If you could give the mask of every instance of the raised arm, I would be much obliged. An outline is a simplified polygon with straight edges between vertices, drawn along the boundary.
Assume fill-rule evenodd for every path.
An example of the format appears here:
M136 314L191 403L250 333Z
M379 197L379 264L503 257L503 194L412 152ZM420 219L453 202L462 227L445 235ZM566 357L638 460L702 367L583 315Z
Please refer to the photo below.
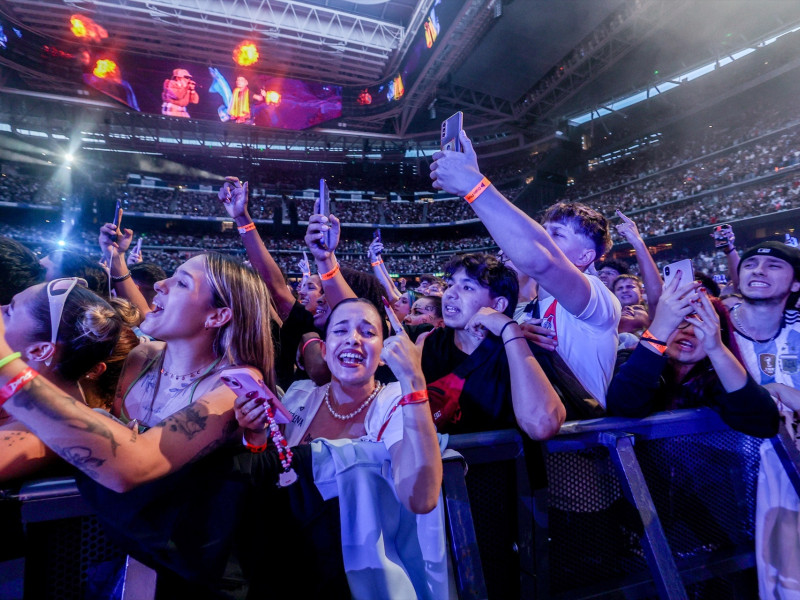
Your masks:
M386 292L390 302L393 304L401 298L401 293L395 285L385 265L383 257L383 246L382 242L375 238L369 247L368 254L368 258L373 269L373 273L377 278Z
M616 214L623 221L616 226L617 231L633 246L647 295L648 313L651 319L654 317L656 308L662 292L663 283L656 264L634 222L617 209Z
M398 497L409 510L416 513L427 513L434 509L438 501L442 479L442 465L440 448L427 397L427 388L421 365L421 349L413 344L391 308L387 307L387 312L396 334L385 340L381 356L398 379L403 397L398 408L402 411L403 425L403 438L389 448L392 458L392 472Z
M558 395L550 383L531 351L521 328L513 319L491 308L483 307L475 314L467 325L467 329L481 335L487 331L497 336L501 336L510 370L512 401L515 417L519 426L532 440L546 440L557 434L566 417L566 411Z
M43 377L36 377L15 393L3 406L14 418L23 423L58 455L103 485L119 492L130 490L140 484L162 477L207 454L228 440L238 428L233 411L234 394L222 385L141 435L90 408L56 388ZM0 388L25 371L27 365L18 358L0 370ZM0 344L0 356L10 355L10 348L3 340Z
M319 200L316 200L313 213L309 218L305 241L315 259L318 273L321 279L325 297L331 310L344 299L357 297L345 280L340 271L338 262L334 253L340 239L340 223L338 218L333 215L329 218L319 213ZM329 232L329 246L325 244L324 239Z
M228 214L235 222L241 235L243 244L253 267L259 274L265 282L275 303L279 316L283 321L287 318L295 301L294 297L285 284L284 279L279 267L265 246L248 212L248 182L243 184L235 177L226 177L226 181L220 189L218 196Z
M118 295L128 300L137 307L143 319L151 310L149 305L136 284L132 280L125 257L126 252L130 246L134 233L131 229L120 229L112 223L107 223L100 228L99 243L103 255L109 257L109 269L112 285ZM117 241L113 241L112 236L116 236Z
M484 181L488 186L470 203L473 209L503 251L521 271L536 279L540 286L553 295L560 304L573 315L579 315L588 305L591 294L590 285L579 269L568 259L542 226L510 202L483 176L478 167L476 154L466 133L462 131L460 135L464 152L442 151L433 155L434 161L431 167L431 176L433 187L463 197L470 195ZM585 256L587 264L593 262L595 256Z

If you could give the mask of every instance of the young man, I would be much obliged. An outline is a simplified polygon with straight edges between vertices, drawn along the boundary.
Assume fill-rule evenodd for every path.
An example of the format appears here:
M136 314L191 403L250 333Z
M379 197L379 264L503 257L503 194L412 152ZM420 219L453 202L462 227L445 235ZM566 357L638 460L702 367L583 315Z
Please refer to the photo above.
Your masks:
M780 242L770 241L756 245L744 252L738 265L739 285L743 301L730 311L735 337L747 370L756 382L767 388L783 412L800 412L800 325L797 312L793 309L800 287L800 250ZM770 442L762 443L756 514L756 552L760 598L791 597L796 591L796 582L800 577L800 560L797 556L797 518L800 502Z
M513 426L515 421L531 439L548 439L557 433L565 417L565 409L534 356L519 326L512 317L518 293L517 274L489 254L468 254L455 257L445 267L447 287L442 298L442 311L445 327L436 329L423 339L422 366L428 386L434 417L441 432L465 433Z
M643 293L642 282L637 276L628 274L621 274L613 282L610 288L619 301L622 307L637 305L643 304Z
M542 321L532 327L546 326L555 331L556 351L588 393L604 407L606 390L613 372L617 346L617 327L621 310L619 302L598 278L585 273L588 267L606 252L611 243L606 218L588 207L577 203L558 203L548 210L541 225L510 203L480 172L475 152L469 139L462 130L460 137L465 152L442 151L435 154L431 172L433 187L464 197L471 205L504 253L521 270L539 283L539 313ZM531 332L532 338L539 335L539 330Z
M611 290L613 282L620 276L628 273L628 268L623 264L617 261L609 260L604 260L598 262L595 266L598 278Z

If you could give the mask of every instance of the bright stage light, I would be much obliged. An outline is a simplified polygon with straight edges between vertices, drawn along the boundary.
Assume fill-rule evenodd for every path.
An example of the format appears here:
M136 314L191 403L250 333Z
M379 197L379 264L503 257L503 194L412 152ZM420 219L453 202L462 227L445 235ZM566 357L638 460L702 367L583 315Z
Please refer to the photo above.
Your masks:
M92 41L98 42L108 37L108 33L104 28L93 21L90 17L74 14L70 18L70 30L72 34L79 38L87 38Z
M117 64L111 59L99 59L96 63L93 73L96 77L103 79L108 78L115 79L119 79L117 68Z
M66 242L63 240L59 240L58 239L57 244L59 247L63 247L66 246Z
M259 53L255 44L250 41L243 41L233 50L233 59L239 66L249 66L257 62L259 57Z
M66 153L64 157L64 161L67 163L72 163L74 159L74 158L73 154L69 153Z
M281 101L281 94L276 91L271 90L266 92L265 97L265 102L270 105L279 105Z

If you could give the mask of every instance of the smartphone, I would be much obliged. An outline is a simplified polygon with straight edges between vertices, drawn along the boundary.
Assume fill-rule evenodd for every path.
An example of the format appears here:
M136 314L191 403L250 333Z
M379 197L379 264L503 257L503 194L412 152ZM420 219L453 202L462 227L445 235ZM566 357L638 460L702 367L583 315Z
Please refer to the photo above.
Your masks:
M319 197L320 201L319 206L319 213L327 217L330 217L330 193L325 178L320 179L319 188ZM325 249L330 249L330 229L324 235L322 242Z
M715 227L713 235L715 248L720 248L724 247L728 245L728 235L732 229L730 224L723 224Z
M115 226L115 229L118 229L121 223L122 213L121 203L118 199L116 202L114 215L111 223ZM117 242L118 235L114 234L110 236L113 242Z
M664 286L666 287L672 280L678 271L681 271L681 283L684 284L694 280L693 266L691 259L684 259L664 266L662 272L663 272Z
M381 230L379 228L374 230L373 235L373 239L377 240L378 242L382 242ZM378 255L382 254L380 253L382 252L377 252Z
M267 387L261 379L257 380L253 377L252 372L244 368L235 368L225 370L220 379L239 397L245 396L250 399L257 398L270 403L277 423L289 423L291 420L291 414L280 401Z
M137 242L133 250L133 254L141 255L142 241L143 241L141 237L137 240Z
M441 128L441 150L462 151L459 135L463 127L463 113L458 111L442 123Z

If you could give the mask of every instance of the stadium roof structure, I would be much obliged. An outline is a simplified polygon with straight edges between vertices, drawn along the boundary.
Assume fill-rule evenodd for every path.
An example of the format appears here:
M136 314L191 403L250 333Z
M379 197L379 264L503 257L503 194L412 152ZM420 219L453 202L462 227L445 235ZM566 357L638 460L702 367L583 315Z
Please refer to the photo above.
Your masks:
M546 136L571 117L611 105L614 100L711 61L719 61L800 24L800 1L776 0L758 3L746 0L460 0L456 17L402 100L384 112L347 118L346 128L355 133L390 135L403 140L434 139L440 120L456 110L464 110L467 128L485 140L495 136L515 137L520 148ZM55 40L67 38L70 14L91 16L107 30L114 46L142 56L173 57L206 63L231 60L231 48L244 38L253 38L267 58L265 69L271 73L344 85L369 85L387 79L401 65L435 0L152 0L0 0L0 13L35 32Z

